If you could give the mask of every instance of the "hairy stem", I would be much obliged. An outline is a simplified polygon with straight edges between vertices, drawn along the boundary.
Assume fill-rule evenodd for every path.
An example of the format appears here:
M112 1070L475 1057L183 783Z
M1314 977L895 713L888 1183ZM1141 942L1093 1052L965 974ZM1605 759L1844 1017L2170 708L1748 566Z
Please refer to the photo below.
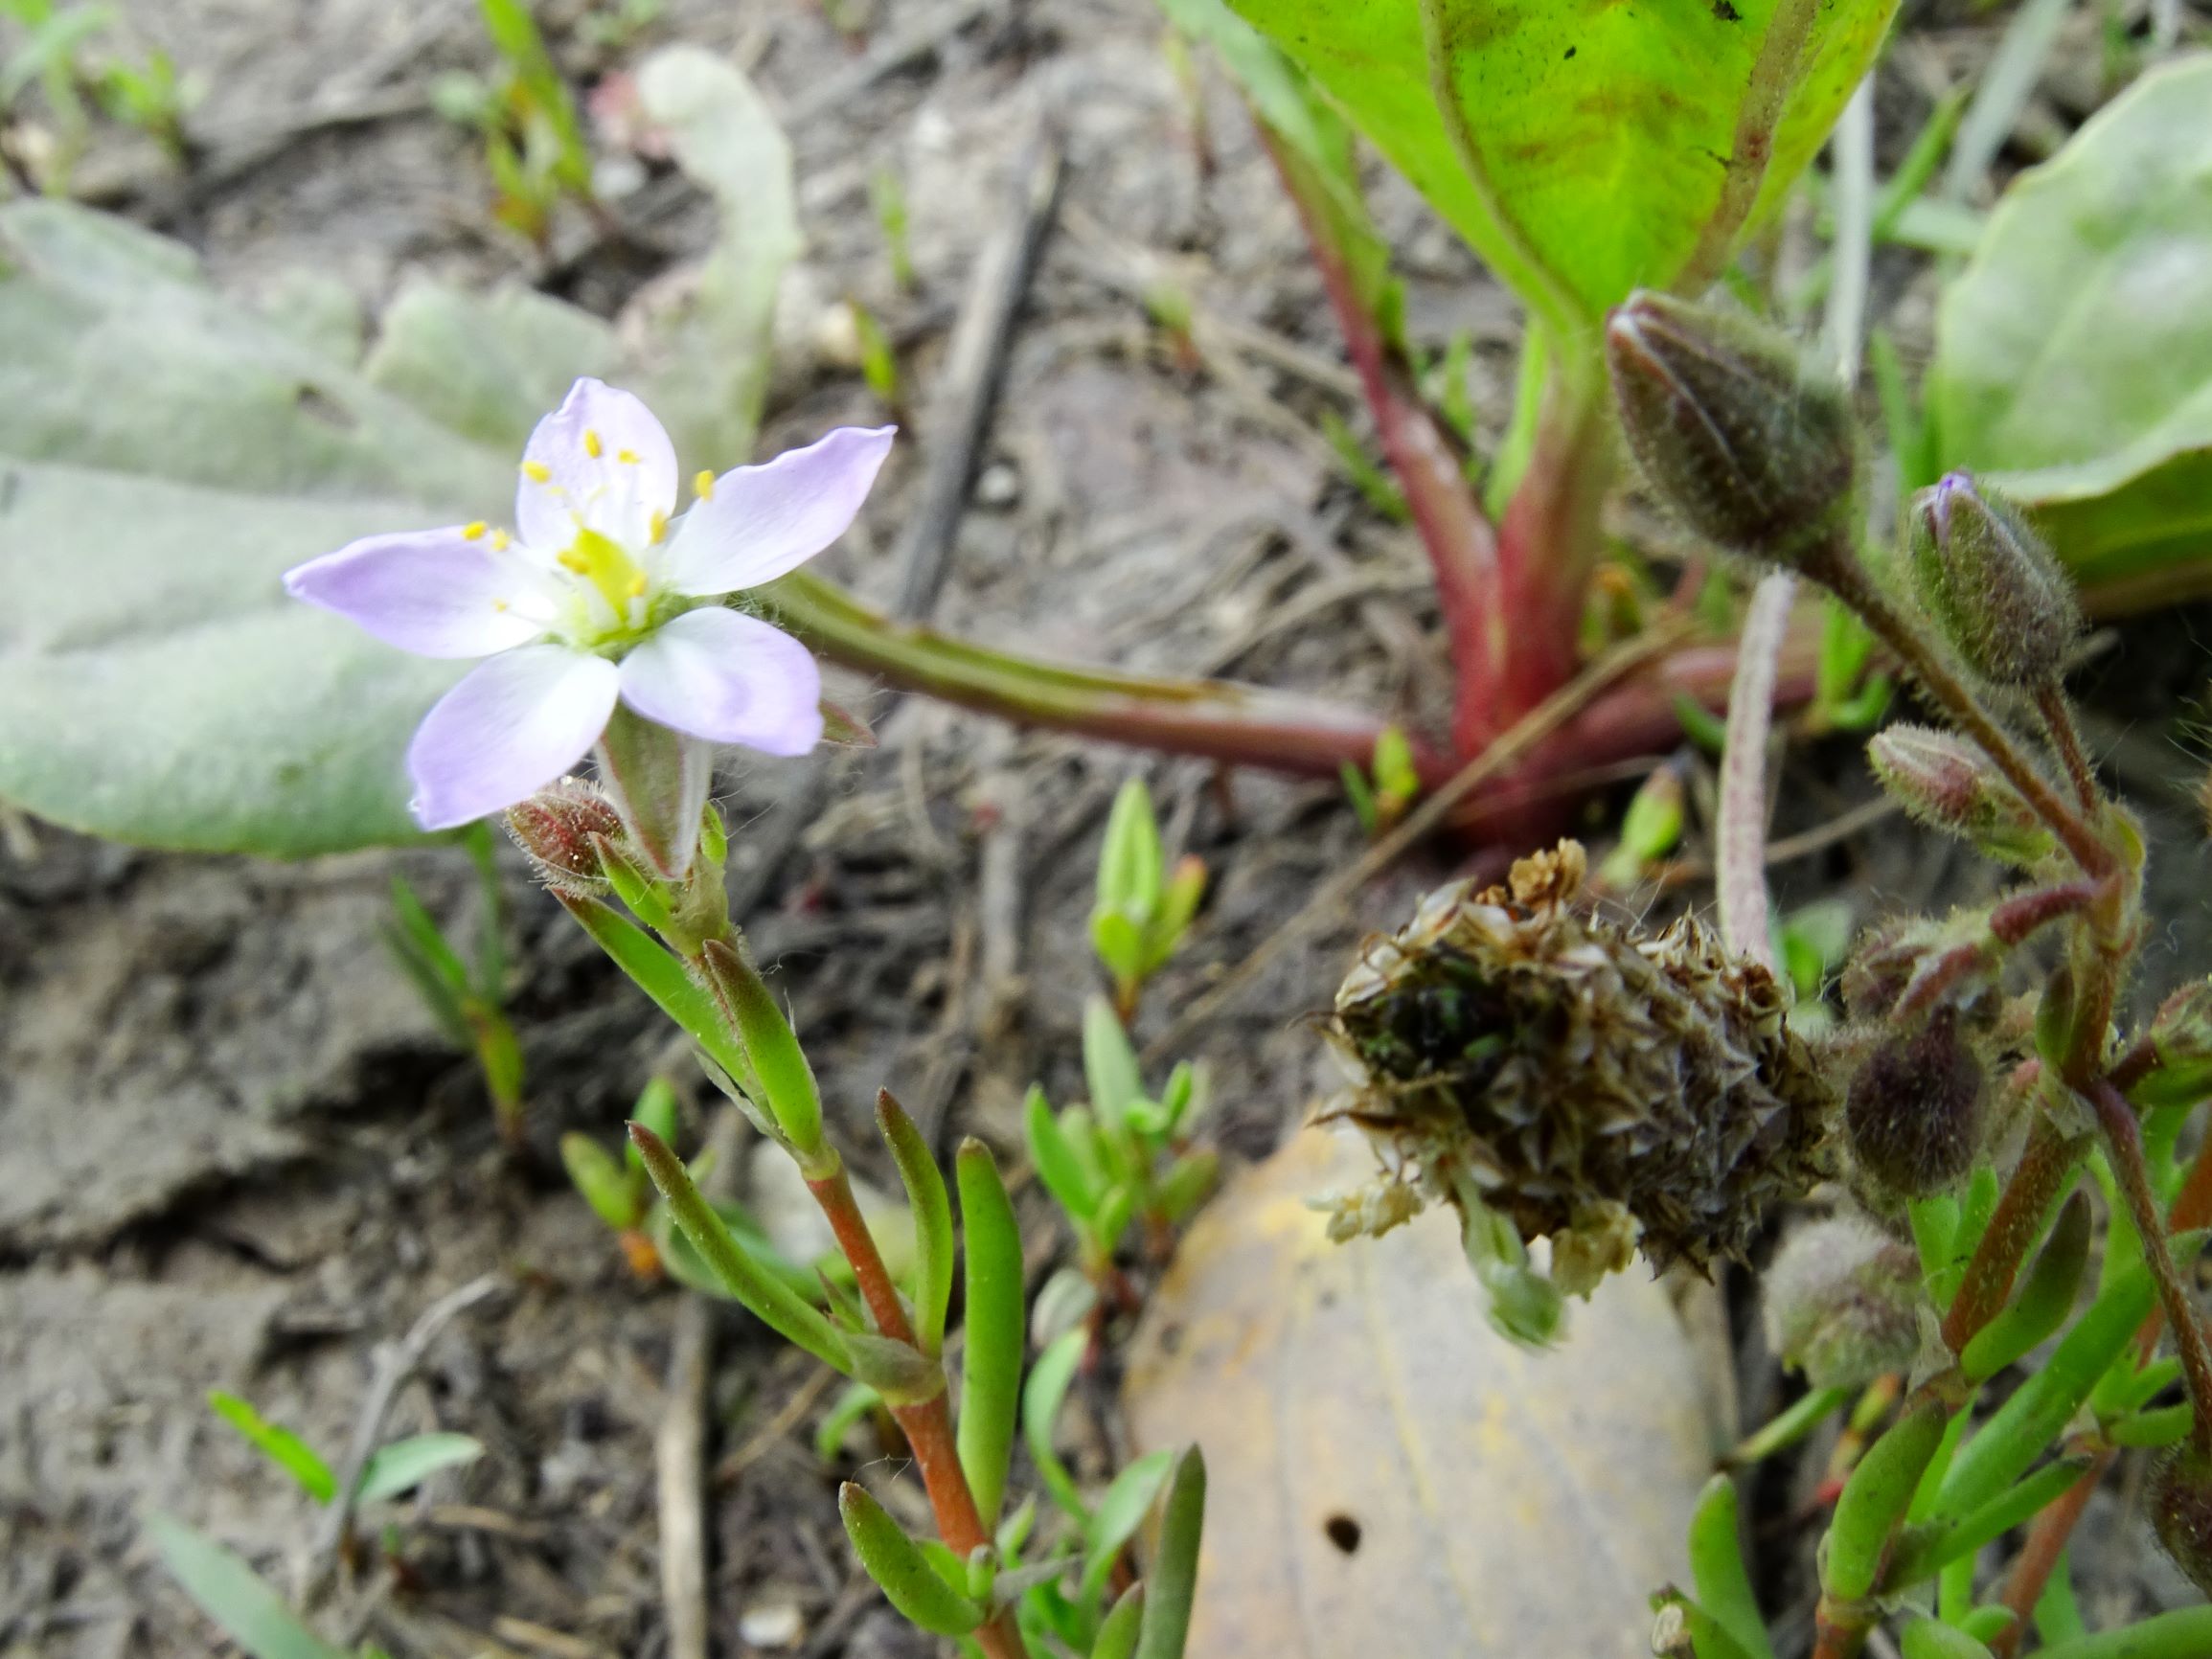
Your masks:
M2099 876L2112 871L2117 859L2080 813L2066 803L1955 672L1941 648L1876 587L1849 550L1837 550L1831 568L1821 572L1840 598L1859 615L1967 736L1977 744L2053 831L2087 874Z
M2063 689L2053 682L2039 689L2036 699L2038 710L2084 810L2094 811L2098 801L2097 784Z
M2212 1348L2174 1261L2163 1217L2159 1214L2144 1160L2139 1123L2132 1107L2108 1079L2099 1079L2090 1092L2114 1176L2141 1239L2144 1256L2174 1336L2192 1407L2191 1445L2201 1458L2212 1458Z
M1798 583L1793 574L1777 570L1761 579L1746 613L1739 640L1736 672L1729 701L1716 830L1718 893L1722 934L1729 950L1774 969L1765 856L1767 818L1766 775L1777 666Z
M1462 458L1417 391L1408 366L1359 287L1349 251L1338 237L1329 184L1302 153L1263 122L1261 135L1301 219L1385 454L1428 557L1449 642L1455 679L1454 742L1464 753L1469 730L1494 733L1502 700L1501 683L1511 647L1510 615L1500 587L1496 537L1466 476Z
M2073 1170L2080 1154L2080 1145L2064 1136L2046 1115L2038 1115L2020 1157L1962 1278L1943 1325L1944 1343L1955 1354L2005 1306L2023 1258Z

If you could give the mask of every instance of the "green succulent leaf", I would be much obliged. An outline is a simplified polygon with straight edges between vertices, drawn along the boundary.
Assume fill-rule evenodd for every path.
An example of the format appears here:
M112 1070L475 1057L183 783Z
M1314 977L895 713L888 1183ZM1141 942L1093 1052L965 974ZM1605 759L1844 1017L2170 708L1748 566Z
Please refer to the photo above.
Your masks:
M1101 1606L1114 1563L1152 1510L1173 1472L1174 1454L1162 1449L1139 1458L1123 1468L1101 1497L1085 1530L1085 1553L1080 1594L1084 1606Z
M1055 1447L1055 1433L1059 1415L1091 1337L1088 1329L1081 1327L1061 1332L1040 1354L1024 1384L1022 1396L1022 1424L1025 1443L1047 1492L1067 1514L1087 1525L1091 1514L1070 1471Z
M839 1491L839 1509L849 1536L863 1566L899 1612L926 1632L946 1636L965 1636L983 1623L985 1610L946 1580L921 1547L899 1525L871 1494L855 1483L846 1483Z
M472 1463L484 1455L485 1446L471 1436L447 1432L418 1435L388 1443L373 1453L363 1467L356 1494L362 1503L400 1496L438 1471Z
M986 1529L993 1528L1000 1513L1014 1435L1019 1419L1020 1381L1025 1342L1023 1266L1018 1224L990 1149L972 1137L962 1144L956 1155L956 1174L966 1249L965 1352L956 1438L960 1460Z
M1206 1476L1202 1453L1194 1445L1176 1457L1165 1503L1155 1557L1147 1582L1147 1595L1136 1649L1137 1659L1182 1659L1195 1594L1205 1503Z

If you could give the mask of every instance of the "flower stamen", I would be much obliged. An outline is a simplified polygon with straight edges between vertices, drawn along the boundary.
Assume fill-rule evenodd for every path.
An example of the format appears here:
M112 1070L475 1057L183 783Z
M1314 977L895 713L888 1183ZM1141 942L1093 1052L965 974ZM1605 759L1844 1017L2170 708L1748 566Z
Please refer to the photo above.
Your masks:
M582 435L583 447L588 457L595 460L602 458L604 452L602 441L596 429L586 428Z
M462 531L463 538L471 541L481 539L486 535L488 528L486 521L478 520L467 524Z
M551 469L545 463L534 460L522 462L520 471L533 482L542 485L550 483L551 477Z
M696 496L701 501L707 501L712 499L716 480L714 474L709 470L702 469L695 476L694 485Z

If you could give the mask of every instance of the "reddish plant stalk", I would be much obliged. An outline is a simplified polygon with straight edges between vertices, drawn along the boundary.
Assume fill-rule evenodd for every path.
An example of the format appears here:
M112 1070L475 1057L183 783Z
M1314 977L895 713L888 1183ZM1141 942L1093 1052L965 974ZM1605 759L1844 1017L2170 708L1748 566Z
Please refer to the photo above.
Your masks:
M2063 1495L2039 1514L2007 1578L2002 1602L2015 1615L2013 1624L1988 1644L1995 1659L2013 1659L2028 1624L2087 1503L2116 1454L2109 1448L2100 1451Z
M1581 626L1589 582L1603 541L1601 513L1615 469L1604 400L1574 390L1562 375L1539 424L1535 445L1499 525L1498 557L1503 610L1509 641L1500 727L1536 706L1578 670ZM1463 753L1471 752L1463 739L1456 739Z
M942 1389L925 1402L890 1408L919 1465L943 1542L965 1560L974 1549L992 1542L960 1463L947 1398ZM807 1182L852 1269L865 1304L881 1335L911 1344L915 1336L898 1291L860 1210L842 1167L831 1176ZM991 1659L1027 1659L1026 1649L1008 1609L978 1629L974 1635Z
M1501 583L1496 537L1466 475L1464 458L1422 398L1404 360L1357 287L1348 251L1336 239L1322 180L1289 144L1263 122L1260 132L1300 219L1377 429L1377 436L1429 558L1449 645L1455 681L1452 745L1461 757L1473 754L1511 719L1504 689L1516 645L1510 635L1516 614Z
M2174 1261L2164 1222L2158 1212L2143 1156L2140 1125L2132 1108L2109 1081L2100 1079L2090 1092L2115 1180L2140 1237L2143 1252L2174 1339L2193 1410L2190 1444L2200 1457L2212 1457L2212 1347Z
M2020 1158L1967 1267L1943 1325L1944 1341L1956 1353L2004 1307L2024 1256L2074 1168L2079 1150L2044 1115L2038 1115Z

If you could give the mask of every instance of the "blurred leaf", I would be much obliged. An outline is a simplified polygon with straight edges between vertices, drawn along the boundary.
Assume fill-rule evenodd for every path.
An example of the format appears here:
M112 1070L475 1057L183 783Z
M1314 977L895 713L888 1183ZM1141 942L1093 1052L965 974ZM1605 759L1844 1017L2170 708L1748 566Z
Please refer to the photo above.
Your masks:
M1102 1605L1114 1562L1150 1512L1172 1473L1173 1454L1163 1449L1140 1456L1121 1470L1101 1498L1086 1528L1082 1597L1085 1605Z
M336 1495L336 1477L319 1454L294 1432L264 1419L254 1405L239 1397L218 1391L208 1396L209 1406L268 1459L282 1468L318 1504L327 1504Z
M636 71L637 93L645 118L664 132L678 167L712 194L719 214L717 239L688 300L656 316L636 365L646 383L639 389L673 436L679 453L732 465L752 452L771 364L769 347L776 299L784 273L803 249L790 151L784 134L749 80L724 57L694 46L676 45L653 53Z
M1784 199L1872 60L1893 11L1891 0L1739 0L1732 4L1586 9L1512 0L1238 0L1238 10L1310 73L1490 264L1554 324L1597 316L1637 285L1672 286L1691 264L1740 150L1767 145L1772 156L1756 193L1757 211L1718 228L1722 246L1699 258L1707 277L1717 275L1745 228ZM1434 97L1423 15L1432 8L1451 90L1481 176L1469 174ZM1800 73L1779 79L1770 63L1762 77L1777 97L1761 106L1754 73L1769 51L1795 62ZM1781 54L1791 21L1807 31L1801 54Z
M426 1433L392 1443L376 1449L364 1466L357 1489L359 1500L366 1503L398 1496L415 1488L437 1471L472 1463L485 1453L482 1443L470 1436L455 1433Z
M1192 1624L1202 1539L1208 1473L1201 1448L1194 1443L1175 1456L1142 1613L1136 1651L1137 1659L1182 1659Z
M1972 262L1944 296L1927 398L1942 466L1970 468L2036 512L2039 523L2086 586L2105 588L2099 608L2128 607L2211 587L2212 580L2212 134L2201 115L2212 89L2212 58L2198 56L2151 72L2092 118L2052 160L2021 175L2003 197Z
M1083 1012L1083 1052L1085 1078L1090 1091L1092 1111L1099 1125L1110 1134L1121 1126L1131 1104L1144 1097L1137 1057L1123 1026L1110 1004L1097 996L1087 999Z
M1062 1331L1039 1355L1022 1390L1022 1424L1025 1443L1046 1491L1066 1513L1086 1524L1090 1512L1073 1477L1056 1449L1055 1435L1060 1411L1091 1338L1087 1329L1080 1327Z
M865 1383L851 1382L840 1394L817 1427L813 1443L817 1459L825 1465L833 1462L841 1452L844 1442L853 1427L869 1416L881 1402L881 1397Z
M878 1123L900 1172L913 1216L915 1277L913 1298L921 1351L932 1356L941 1352L949 1302L956 1251L954 1224L946 1183L924 1137L902 1106L885 1090L878 1093Z
M679 1127L679 1102L673 1086L666 1077L655 1075L646 1084L632 1109L630 1116L650 1130L660 1139L673 1146L677 1138ZM627 1167L643 1174L644 1167L634 1144L625 1141L625 1160Z
M1609 1279L1572 1316L1562 1347L1531 1352L1492 1332L1451 1215L1433 1212L1380 1239L1332 1245L1308 1199L1368 1178L1373 1161L1356 1139L1308 1131L1265 1164L1237 1176L1197 1219L1147 1309L1123 1393L1136 1447L1204 1446L1215 1513L1233 1518L1209 1533L1189 1648L1208 1659L1366 1651L1386 1628L1392 1650L1493 1659L1648 1659L1649 1590L1686 1578L1685 1537L1714 1450L1702 1378L1665 1290L1638 1267Z
M237 1555L178 1520L158 1513L148 1516L145 1526L165 1566L193 1599L252 1659L350 1659L343 1649L322 1639Z
M640 1221L644 1199L624 1163L590 1136L581 1131L568 1131L559 1138L559 1153L570 1181L597 1216L610 1228L620 1230L635 1227ZM635 1166L642 1176L642 1161Z

